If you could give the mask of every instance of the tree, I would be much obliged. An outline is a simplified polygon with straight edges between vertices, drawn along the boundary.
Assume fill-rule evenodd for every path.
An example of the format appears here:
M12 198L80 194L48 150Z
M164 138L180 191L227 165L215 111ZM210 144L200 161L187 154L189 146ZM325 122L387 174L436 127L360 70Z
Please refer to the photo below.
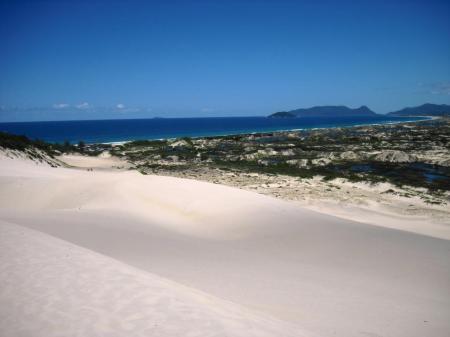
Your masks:
M63 151L66 152L70 152L68 151L72 150L72 146L68 140L65 140L63 144Z
M83 152L85 148L85 144L84 141L80 140L78 143L78 149L81 151L79 152Z

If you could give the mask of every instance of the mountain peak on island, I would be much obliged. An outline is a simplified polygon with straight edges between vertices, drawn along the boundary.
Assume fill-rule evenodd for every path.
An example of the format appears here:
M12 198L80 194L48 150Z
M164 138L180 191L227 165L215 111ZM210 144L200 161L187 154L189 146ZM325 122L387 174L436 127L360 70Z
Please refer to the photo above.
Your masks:
M438 104L426 103L416 107L409 107L396 111L388 113L388 115L393 116L450 116L450 105L442 104Z
M372 116L377 114L371 110L367 106L363 105L358 108L353 109L346 106L317 106L309 108L302 108L294 110L278 112L270 115L269 118L284 118L307 117L330 117L353 116Z

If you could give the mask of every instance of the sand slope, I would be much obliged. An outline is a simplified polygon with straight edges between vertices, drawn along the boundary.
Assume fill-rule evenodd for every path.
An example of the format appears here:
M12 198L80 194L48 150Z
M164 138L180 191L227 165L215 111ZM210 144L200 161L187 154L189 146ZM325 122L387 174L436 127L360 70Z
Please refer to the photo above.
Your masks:
M306 336L299 329L250 311L231 303L220 300L131 267L101 255L44 234L12 224L0 222L0 334L4 336L40 336L44 337L63 336L180 336Z
M450 330L450 241L340 219L303 209L285 202L253 193L222 186L182 179L141 175L135 172L92 172L32 165L24 161L3 159L0 164L0 219L39 230L105 255L146 272L155 274L301 327L306 331L323 336L447 336ZM281 335L275 330L261 328L269 334Z

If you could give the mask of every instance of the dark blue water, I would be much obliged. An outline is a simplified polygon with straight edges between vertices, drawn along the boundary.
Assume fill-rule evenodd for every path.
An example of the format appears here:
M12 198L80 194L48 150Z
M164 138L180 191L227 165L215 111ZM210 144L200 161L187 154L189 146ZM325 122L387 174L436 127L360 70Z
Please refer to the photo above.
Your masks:
M326 118L322 117L314 118L288 118L244 117L194 118L145 119L111 120L67 121L0 123L0 130L15 134L25 135L33 139L39 139L51 142L61 142L68 141L73 143L82 140L87 143L116 142L134 140L189 137L212 136L285 130L320 128L338 127L420 120L427 119L422 117L397 117L378 116L374 117L354 117Z
M374 171L374 170L370 164L354 164L356 165L352 165L350 169L351 169L351 171L359 173L369 173Z
M415 163L411 164L412 169L420 170L422 173L424 177L427 182L431 183L438 180L449 180L450 178L448 174L448 170L444 167L438 167L434 165L423 163Z

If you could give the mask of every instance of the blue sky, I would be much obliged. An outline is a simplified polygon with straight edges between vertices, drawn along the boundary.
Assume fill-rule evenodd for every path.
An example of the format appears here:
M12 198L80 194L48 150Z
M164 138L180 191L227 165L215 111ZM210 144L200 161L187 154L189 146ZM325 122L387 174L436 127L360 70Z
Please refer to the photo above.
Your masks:
M42 120L198 116L237 116L266 115L273 112L317 105L347 105L351 107L367 105L376 112L383 113L428 102L450 104L450 1L444 1L220 1L86 1L40 1L0 0L0 36L2 47L0 55L0 120Z

